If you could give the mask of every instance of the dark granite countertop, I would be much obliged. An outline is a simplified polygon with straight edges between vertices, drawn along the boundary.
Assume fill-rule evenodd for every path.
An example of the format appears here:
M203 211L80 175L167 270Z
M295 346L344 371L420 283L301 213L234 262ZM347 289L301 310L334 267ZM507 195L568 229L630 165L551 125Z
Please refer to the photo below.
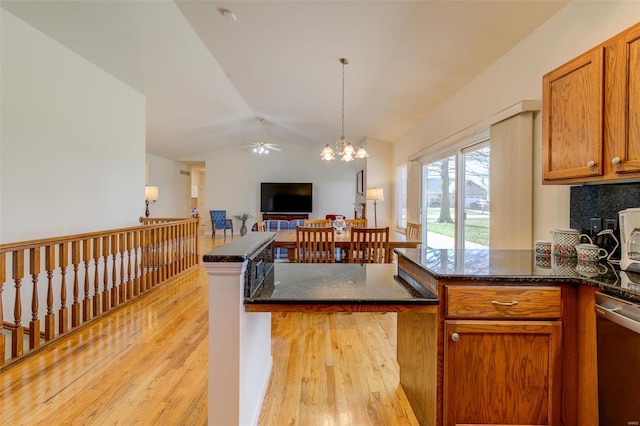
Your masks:
M598 263L597 272L585 272L577 267L577 259L554 256L540 257L531 250L489 250L475 249L469 250L435 249L423 248L425 249L396 249L395 252L421 268L438 280L462 280L516 283L573 283L597 286L604 292L636 302L640 302L640 274L622 271L615 265L604 262Z
M271 232L249 232L248 234L203 255L203 262L242 262L249 259L258 252L275 239L275 233Z
M423 289L419 292L403 280L396 276L396 264L315 264L275 263L273 270L273 277L269 279L250 297L245 299L245 304L348 304L352 305L363 304L436 304L440 301L436 296Z

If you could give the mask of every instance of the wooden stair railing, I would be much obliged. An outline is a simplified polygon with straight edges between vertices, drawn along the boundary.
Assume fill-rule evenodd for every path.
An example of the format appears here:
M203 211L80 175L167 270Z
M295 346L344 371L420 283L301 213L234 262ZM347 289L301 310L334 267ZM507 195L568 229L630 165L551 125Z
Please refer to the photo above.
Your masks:
M198 264L198 219L162 218L140 218L141 226L14 243L0 244L0 337L0 369L34 353L38 349L139 296L170 279L190 270ZM13 322L5 318L3 307L13 306ZM5 338L4 330L10 330L10 339ZM31 284L23 282L28 272ZM28 347L25 351L25 334L28 334ZM4 357L9 344L10 358ZM30 298L25 296L30 290Z

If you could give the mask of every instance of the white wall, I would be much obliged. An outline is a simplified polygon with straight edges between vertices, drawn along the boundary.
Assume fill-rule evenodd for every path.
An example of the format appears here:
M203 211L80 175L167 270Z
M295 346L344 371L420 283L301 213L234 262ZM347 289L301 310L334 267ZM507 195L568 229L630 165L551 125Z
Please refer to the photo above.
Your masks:
M191 215L190 203L191 205L191 175L181 174L181 171L190 173L191 168L187 164L166 159L149 154L146 155L147 169L147 184L151 186L158 186L159 196L157 201L149 205L150 217L177 218L189 218ZM144 196L139 202L140 208L139 216L144 216L145 212Z
M313 182L313 211L309 218L324 218L326 214L342 214L352 218L355 198L356 172L366 167L365 159L347 163L336 160L329 162L320 160L321 148L282 141L269 141L280 145L282 152L270 152L266 157L260 158L247 148L231 147L214 151L197 158L206 161L206 189L207 211L200 212L201 217L209 222L206 228L209 234L211 230L208 210L217 209L226 209L228 217L243 211L249 211L253 216L247 223L248 229L260 216L260 182ZM235 232L239 232L240 224L234 220Z
M394 144L394 164L399 164L407 160L410 155L470 126L480 122L486 118L523 99L542 99L542 76L550 71L623 30L640 21L640 1L574 1L561 10L538 29L456 94L441 105ZM569 186L541 186L541 115L537 113L534 122L534 239L550 239L549 232L552 228L569 226Z
M10 242L109 229L136 225L141 212L140 201L144 199L145 100L142 95L1 8L1 65L0 204L0 242Z
M395 229L395 224L392 220L394 213L394 184L395 172L392 161L393 155L393 147L391 143L377 139L368 137L366 147L370 156L367 159L367 165L365 173L365 188L382 188L384 200L377 202L374 215L374 205L373 201L367 201L367 213L368 225L374 227L374 219L377 215L377 223L378 227L388 226L391 230Z

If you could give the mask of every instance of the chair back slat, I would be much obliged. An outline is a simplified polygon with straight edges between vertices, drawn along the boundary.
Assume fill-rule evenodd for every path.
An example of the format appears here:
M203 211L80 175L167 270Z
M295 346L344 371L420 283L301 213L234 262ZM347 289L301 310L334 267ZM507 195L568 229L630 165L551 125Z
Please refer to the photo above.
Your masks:
M421 240L422 235L421 228L421 224L411 223L413 222L407 222L406 232L406 236L407 240L413 241L417 241Z
M335 263L335 246L334 229L331 227L296 227L296 249L297 261L301 263Z
M389 238L389 227L383 228L352 228L349 253L349 263L390 263Z
M256 230L260 232L265 232L266 230L266 226L264 221L260 221L256 223Z
M358 228L366 228L367 226L367 219L345 219L346 224L349 229Z

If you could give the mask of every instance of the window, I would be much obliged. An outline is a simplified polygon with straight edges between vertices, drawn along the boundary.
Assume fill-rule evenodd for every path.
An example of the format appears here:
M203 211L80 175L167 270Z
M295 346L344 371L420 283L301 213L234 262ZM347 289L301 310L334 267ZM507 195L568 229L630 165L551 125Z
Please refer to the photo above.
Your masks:
M407 165L404 164L397 167L395 179L396 185L396 226L400 229L405 229L407 221Z
M464 181L464 193L461 198L464 202L464 218L463 248L489 248L489 178L490 154L488 142L462 150Z
M456 156L450 156L429 163L423 167L423 213L423 226L426 230L426 246L433 248L455 248L456 218L456 204L455 199L456 189Z
M456 151L452 156L450 155L423 162L422 181L422 220L425 231L425 246L444 249L463 248L489 248L489 181L490 151L488 140Z

